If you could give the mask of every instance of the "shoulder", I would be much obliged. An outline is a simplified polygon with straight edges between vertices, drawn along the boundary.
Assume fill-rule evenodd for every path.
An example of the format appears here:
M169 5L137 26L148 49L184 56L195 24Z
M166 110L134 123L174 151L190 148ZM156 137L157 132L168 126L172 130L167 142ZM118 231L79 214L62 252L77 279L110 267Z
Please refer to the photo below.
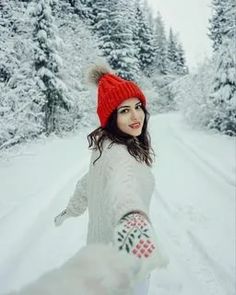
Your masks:
M104 157L108 172L109 171L113 171L113 173L120 173L120 171L123 171L123 173L127 173L127 171L133 171L135 174L139 170L146 165L142 163L135 159L135 157L130 154L126 146L122 144L119 144L115 143L111 145L107 145L104 151Z
M106 165L110 163L114 165L115 163L120 161L120 160L124 159L128 160L131 156L132 157L129 153L126 146L121 144L113 143L111 140L107 139L102 143L102 151L101 155L99 149L96 149L92 150L91 159L93 161L98 158L99 158L97 163L105 164Z
M126 146L122 144L114 143L113 143L110 141L106 141L106 142L104 145L104 150L103 148L104 153L109 160L110 156L113 160L118 160L122 158L130 158L132 157L129 153Z
M113 170L118 169L121 167L127 168L134 169L146 166L146 164L142 163L135 159L135 157L130 154L126 145L122 144L114 143L111 140L107 139L103 142L102 153L100 157L100 153L98 149L93 151L92 156L92 162L96 159L98 159L97 163L99 167L100 166L106 166L106 168L110 168Z

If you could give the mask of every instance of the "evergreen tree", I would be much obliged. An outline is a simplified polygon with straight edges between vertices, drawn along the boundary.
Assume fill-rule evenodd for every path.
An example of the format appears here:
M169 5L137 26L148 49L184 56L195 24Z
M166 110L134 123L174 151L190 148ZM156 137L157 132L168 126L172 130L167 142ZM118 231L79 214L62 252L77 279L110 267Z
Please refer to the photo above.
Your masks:
M209 37L212 39L213 43L213 47L214 51L217 51L219 47L222 43L222 37L225 35L226 31L226 26L227 20L225 11L226 11L228 5L231 0L212 0L212 16L210 20L209 19L210 24L209 31ZM233 3L234 0L232 0Z
M102 37L101 35L99 39L100 43L100 47L102 51L104 56L113 69L117 71L118 74L127 79L131 79L135 80L138 72L137 61L134 54L133 31L129 18L126 2L125 0L113 0L115 1L109 2L109 6L107 30Z
M14 12L12 8L11 2L7 2L7 3L0 2L1 3L0 10L0 48L1 48L0 53L0 82L7 82L10 78L13 71L12 69L13 63L16 67L17 65L17 60L13 58L13 57L10 53L9 42L14 36L14 27L13 14Z
M232 39L236 40L236 12L235 14L236 8L236 1L234 0L228 0L225 9L225 18L226 20L224 28L224 36L232 40Z
M177 42L176 37L173 32L171 28L170 27L169 38L167 44L167 71L168 73L177 74L178 70L177 69L178 57L179 59L178 53Z
M229 135L236 135L236 79L235 81L236 73L236 67L235 54L236 50L235 45L235 40L225 37L222 42L215 57L217 70L215 75L214 88L213 94L210 97L210 102L212 103L214 111L212 120L209 125L211 128L215 128Z
M151 66L154 60L154 44L152 31L149 25L148 19L148 15L145 15L143 11L147 11L147 9L144 9L142 5L139 1L137 1L136 12L136 26L133 39L135 44L136 50L136 56L139 62L139 67L146 75L150 77L151 75Z
M208 103L209 96L212 92L213 88L213 77L215 70L215 65L212 61L206 59L203 63L199 65L195 72L176 79L169 87L171 91L174 95L174 99L176 103L178 108L187 122L194 127L206 129L212 116L212 112L214 108Z
M236 34L236 17L235 12L236 8L236 4L234 0L225 0L221 1L213 0L212 2L213 14L210 20L210 33L209 35L213 42L213 47L215 54L214 58L217 68L214 79L214 89L212 94L209 99L209 100L212 105L213 112L211 121L209 125L210 127L215 128L227 134L232 135L236 135L236 83L235 79L236 73L236 65L235 58L236 46L235 42Z
M43 108L43 111L45 115L45 129L47 134L59 131L57 127L57 113L60 109L60 108L68 110L70 105L70 102L65 95L66 91L66 87L60 78L60 67L61 61L57 53L58 41L56 34L56 28L54 24L54 18L52 14L52 6L56 4L56 0L41 0L35 2L35 7L32 13L34 20L34 27L33 36L35 44L34 57L34 63L38 78L38 83L45 97L45 104Z
M181 43L179 42L178 41L177 48L177 53L178 57L176 65L176 68L177 74L182 75L184 75L188 73L188 67L187 69L186 63L185 54Z
M188 69L186 64L185 55L182 45L175 34L173 33L172 29L170 29L169 38L167 46L167 72L171 74L183 75L188 73Z
M167 56L167 43L164 25L162 18L159 12L158 12L156 17L154 20L154 48L155 52L154 67L157 71L158 72L162 74L166 74L167 72L166 66L167 60L166 62Z
M73 107L68 111L61 109L60 113L57 118L60 129L64 131L68 131L82 127L81 126L90 125L95 122L96 117L95 116L96 112L95 108L94 97L88 89L86 73L89 65L94 62L101 53L98 49L98 42L94 35L93 37L87 25L74 13L74 9L68 4L64 2L61 2L60 12L59 17L56 18L56 24L59 29L59 34L63 40L63 45L60 49L59 54L63 60L63 64L60 71L63 78L63 81L66 85L68 89L68 95L73 103Z
M31 36L31 27L29 21L25 17L25 5L19 2L10 1L4 4L1 11L4 16L4 26L0 21L0 33L2 37L0 65L0 116L0 149L5 148L29 138L35 137L42 132L42 117L41 110L43 99L35 82L32 61L33 50Z
M96 2L95 0L91 7L91 10L90 15L91 13L90 20L90 27L94 33L94 34L102 36L105 29L105 27L108 21L107 16L108 18L108 13L109 1L111 0L97 0Z
M91 25L93 22L93 16L94 18L93 11L93 7L95 0L68 0L68 1L73 9L74 13L78 15L80 19L84 21L86 24Z
M103 40L102 37L108 34L109 20L108 18L109 14L109 9L108 0L99 0L93 5L95 6L93 11L96 13L94 17L94 21L92 27L91 25L92 31L99 37L97 38L101 38L101 48L103 44Z
M140 2L141 0L137 0L140 4L141 9L143 13L143 14L146 18L148 25L151 30L153 29L154 22L153 15L152 11L149 5L148 6L148 1L146 0L142 0L144 2Z

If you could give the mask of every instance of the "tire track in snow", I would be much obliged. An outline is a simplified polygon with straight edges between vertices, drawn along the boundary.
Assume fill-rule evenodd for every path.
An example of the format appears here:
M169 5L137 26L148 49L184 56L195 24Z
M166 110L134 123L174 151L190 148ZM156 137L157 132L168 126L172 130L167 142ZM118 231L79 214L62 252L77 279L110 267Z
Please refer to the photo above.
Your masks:
M156 197L158 203L156 208L159 208L158 212L159 218L154 216L155 224L161 224L160 229L163 234L165 245L168 250L171 262L175 264L179 269L178 273L173 274L177 276L182 274L181 280L183 286L181 294L202 295L232 295L231 291L232 279L218 263L215 263L214 258L207 259L204 254L208 248L203 251L199 245L194 243L193 236L188 236L192 229L192 224L195 228L201 221L203 226L206 221L205 216L199 212L188 210L190 206L181 205L180 210L176 211L176 207L171 206L165 196L159 193ZM167 121L164 125L160 122L160 126L159 140L162 140L163 144L176 145L176 149L182 151L182 158L187 158L187 162L191 161L193 166L198 166L197 168L205 173L210 175L213 179L213 183L219 180L220 184L227 185L231 190L235 183L231 176L227 174L227 171L221 171L219 167L215 167L213 160L209 161L206 153L202 155L202 149L200 149L201 154L197 153L197 149L187 143L179 137ZM189 292L186 292L186 285L192 287ZM170 277L172 274L170 269L168 269ZM196 219L199 213L201 218ZM178 293L172 292L171 295ZM173 139L170 138L173 134ZM195 209L193 206L191 209Z
M200 155L192 145L187 142L182 138L178 136L171 126L169 124L169 129L170 129L173 136L176 140L182 147L184 149L191 153L194 157L208 168L217 176L222 180L223 178L227 184L234 187L236 186L236 181L232 176L232 179L230 175L228 175L222 171L215 165L210 161L202 156L202 154Z
M228 273L215 261L211 258L205 250L204 247L197 237L191 232L187 230L187 233L194 248L196 248L201 255L204 260L208 262L208 263L214 271L217 277L218 281L220 281L226 288L227 295L234 295L235 293L235 284L234 280L235 280L234 276Z
M221 280L219 280L218 274L225 273L219 265L217 265L218 269L216 274L215 269L215 265L210 259L206 259L202 252L198 246L194 244L192 237L189 235L190 231L185 225L181 224L177 219L174 212L170 207L161 194L158 191L156 195L155 193L156 200L161 207L157 205L157 207L160 207L160 212L164 213L163 220L166 221L162 223L164 224L162 231L165 230L165 238L172 256L173 256L179 266L186 275L183 279L186 284L186 277L188 281L191 280L191 286L195 286L196 294L213 295L233 295L232 293L228 293L224 288L225 283ZM228 277L228 281L230 280ZM222 282L223 284L219 283Z

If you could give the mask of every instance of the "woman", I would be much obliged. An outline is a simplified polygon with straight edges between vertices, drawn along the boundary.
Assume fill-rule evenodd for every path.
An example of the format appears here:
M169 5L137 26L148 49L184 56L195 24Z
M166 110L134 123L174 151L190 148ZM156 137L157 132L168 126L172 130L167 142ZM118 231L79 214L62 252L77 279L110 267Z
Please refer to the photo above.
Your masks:
M114 74L107 68L103 66L96 66L91 71L89 76L91 82L96 84L98 88L97 112L101 126L88 135L89 146L92 150L89 172L77 183L75 191L66 208L55 219L55 225L59 225L68 217L81 215L88 206L89 214L89 220L87 242L89 244L98 243L115 245L119 250L139 258L143 263L143 272L146 276L145 280L135 287L135 294L148 294L149 274L152 269L165 263L160 254L149 217L149 206L154 187L154 178L151 171L151 166L153 162L154 153L151 147L149 135L147 129L149 115L146 109L146 99L142 91L134 82L125 80Z

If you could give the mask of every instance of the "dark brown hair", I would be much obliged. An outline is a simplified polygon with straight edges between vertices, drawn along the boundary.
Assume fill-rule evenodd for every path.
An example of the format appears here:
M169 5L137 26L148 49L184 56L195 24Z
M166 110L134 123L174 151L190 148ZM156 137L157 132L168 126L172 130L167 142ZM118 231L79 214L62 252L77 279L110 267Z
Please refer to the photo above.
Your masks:
M139 136L135 137L125 133L120 130L117 125L117 110L113 111L113 112L109 118L107 125L104 128L100 127L91 132L87 137L90 149L99 150L100 154L98 158L93 162L93 164L101 157L103 149L103 144L104 140L108 139L112 140L109 146L109 149L114 143L121 144L125 145L130 155L134 157L137 161L146 163L149 167L152 165L155 154L151 146L151 141L150 136L147 129L148 122L150 115L146 109L142 104L142 108L145 114L144 124L143 125L142 132Z

